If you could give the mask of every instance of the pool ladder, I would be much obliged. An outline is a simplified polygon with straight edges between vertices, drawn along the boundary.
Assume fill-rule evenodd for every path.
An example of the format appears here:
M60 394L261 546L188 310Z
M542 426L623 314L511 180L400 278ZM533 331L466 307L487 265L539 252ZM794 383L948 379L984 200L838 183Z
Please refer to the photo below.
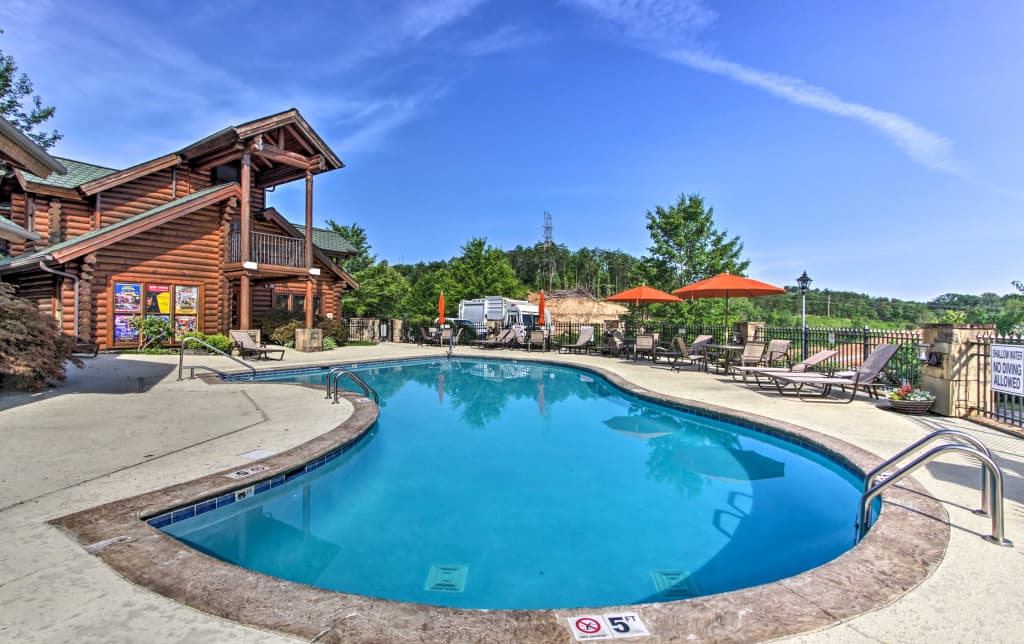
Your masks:
M992 517L992 534L983 538L989 542L1010 548L1014 544L1004 536L1003 476L990 451L982 442L969 434L957 430L945 429L934 432L912 444L868 473L865 478L865 490L862 496L857 521L857 541L864 537L870 525L872 501L887 489L925 464L944 454L955 453L971 457L978 461L982 467L981 494L981 509L973 511L978 515ZM884 470L896 464L929 444L942 439L955 441L933 447L903 466L890 473L883 474Z
M376 391L356 374L343 368L335 367L330 370L327 375L327 390L326 399L331 399L333 390L333 399L332 404L336 404L339 402L340 390L339 382L342 377L347 377L363 390L365 396L372 399L375 403L379 405L379 397Z

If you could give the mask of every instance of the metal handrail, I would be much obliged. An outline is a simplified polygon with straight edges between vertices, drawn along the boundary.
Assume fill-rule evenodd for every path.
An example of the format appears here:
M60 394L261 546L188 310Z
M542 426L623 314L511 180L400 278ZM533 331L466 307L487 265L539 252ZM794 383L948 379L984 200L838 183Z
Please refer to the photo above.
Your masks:
M372 399L375 403L379 405L379 397L378 393L356 374L350 371L340 368L335 368L328 372L327 383L327 397L331 398L332 387L334 392L332 405L339 403L340 391L339 381L343 377L347 377L363 390L365 396Z
M326 377L326 381L327 385L325 399L330 399L332 396L332 377L333 377L347 370L343 367L332 367L328 372ZM338 385L335 379L334 386Z
M183 380L182 372L185 367L183 363L185 347L189 343L198 344L241 365L251 371L246 380L251 380L255 378L257 372L253 366L220 350L206 342L194 336L183 338L179 351L178 381ZM190 365L190 379L195 379L195 369L204 369L213 372L222 377L228 377L231 375L214 368L204 365Z
M924 445L946 437L965 443L977 449L989 458L994 460L990 450L978 439L963 431L951 429L943 429L934 432L917 441L898 453L867 473L864 484L864 492L868 491L874 483L875 477ZM989 508L993 482L983 469L982 474L982 488L981 509L975 512L983 516L987 516Z
M873 500L884 491L923 465L940 455L949 452L954 452L977 459L992 477L993 491L989 506L992 523L992 534L984 537L987 541L1003 546L1012 547L1012 542L1004 537L1003 484L1002 472L993 459L973 447L960 444L945 444L933 448L894 473L888 478L870 488L862 497L857 520L857 537L858 541L866 534L870 518L870 506Z

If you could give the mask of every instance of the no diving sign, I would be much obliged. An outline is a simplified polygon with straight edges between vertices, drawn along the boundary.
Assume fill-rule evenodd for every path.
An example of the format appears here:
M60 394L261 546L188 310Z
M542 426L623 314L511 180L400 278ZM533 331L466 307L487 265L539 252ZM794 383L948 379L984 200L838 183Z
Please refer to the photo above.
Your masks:
M650 634L637 613L625 613L621 614L597 615L585 615L566 618L577 642L604 639L649 636Z

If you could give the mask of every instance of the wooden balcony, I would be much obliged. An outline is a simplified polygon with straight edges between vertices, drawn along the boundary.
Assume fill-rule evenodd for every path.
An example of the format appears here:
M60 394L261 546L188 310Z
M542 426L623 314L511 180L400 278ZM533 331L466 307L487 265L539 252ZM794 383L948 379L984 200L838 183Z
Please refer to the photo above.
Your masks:
M260 265L287 267L306 269L305 240L301 239L258 232L250 232L250 257L242 258L240 232L231 232L229 239L228 264L240 264L246 261L254 262Z

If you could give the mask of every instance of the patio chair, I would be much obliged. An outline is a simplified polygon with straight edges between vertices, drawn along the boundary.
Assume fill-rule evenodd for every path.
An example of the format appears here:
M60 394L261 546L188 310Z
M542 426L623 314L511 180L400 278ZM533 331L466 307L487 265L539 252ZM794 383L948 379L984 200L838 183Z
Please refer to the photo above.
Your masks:
M692 345L687 346L683 337L677 336L674 340L677 355L673 357L672 368L679 371L683 365L683 361L687 361L691 365L700 365L705 364L706 356L704 347L713 337L709 335L702 335L697 337Z
M615 329L607 338L606 343L602 346L593 348L594 352L600 355L616 356L620 356L628 353L629 349L621 332Z
M891 383L882 381L883 370L900 349L899 344L881 344L876 347L858 368L852 371L851 375L826 375L809 373L767 374L774 380L779 393L786 394L785 387L793 386L799 398L804 399L804 388L809 387L819 390L818 396L823 397L828 395L833 387L838 387L844 391L848 386L851 390L850 397L843 402L847 403L852 402L858 390L866 391L873 399L878 397L877 389L882 386L887 386Z
M575 343L561 346L558 352L575 353L586 353L593 340L594 334L594 326L582 326L578 337Z
M748 342L744 345L741 353L731 365L727 364L726 366L731 373L732 368L759 365L763 365L767 355L765 350L767 346L762 342Z
M526 351L532 351L536 346L542 351L546 351L546 341L544 329L534 329L529 332L525 345Z
M283 360L285 349L271 349L262 344L257 344L255 340L247 332L240 330L230 330L229 333L231 339L239 350L242 357L253 356L257 359L270 359L270 353L279 353L278 360Z
M772 367L782 363L788 368L792 363L788 353L790 348L791 340L785 339L770 340L764 354L761 365L765 367Z
M641 356L648 356L654 363L657 359L657 340L653 334L642 334L636 336L633 351L633 358L635 363Z
M734 368L732 376L737 381L741 380L746 383L749 375L753 375L755 382L764 389L765 385L761 381L761 376L767 376L770 382L772 374L796 374L810 372L816 367L838 354L836 350L829 349L816 352L804 360L794 363L788 367L774 367L761 365L753 366L739 366ZM822 375L835 375L830 373Z

